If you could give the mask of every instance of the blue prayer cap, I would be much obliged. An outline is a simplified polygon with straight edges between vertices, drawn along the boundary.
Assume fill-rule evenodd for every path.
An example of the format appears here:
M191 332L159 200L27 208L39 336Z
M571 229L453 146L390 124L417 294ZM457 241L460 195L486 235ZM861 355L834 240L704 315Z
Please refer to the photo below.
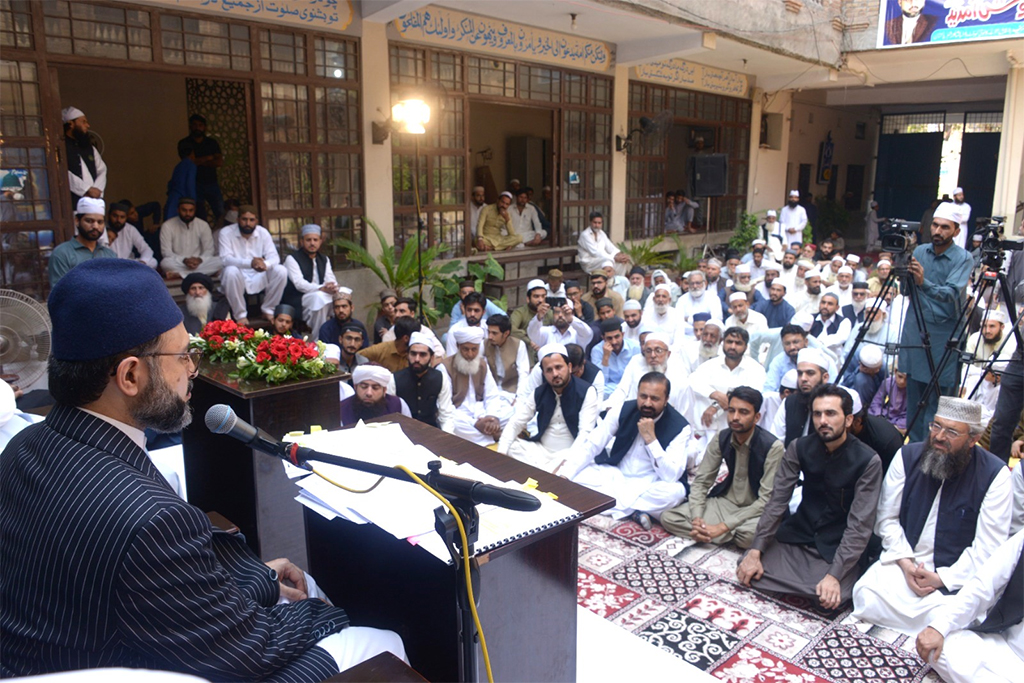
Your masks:
M710 320L712 316L706 312L700 312L693 315L693 322L705 321L706 322Z
M47 303L52 323L51 347L54 358L64 361L89 361L108 357L127 351L155 338L182 323L184 317L159 274L144 264L129 259L92 259L71 269L52 289Z
M306 224L301 227L300 232L300 237L304 237L308 234L314 234L321 235L322 231L321 226L316 224Z

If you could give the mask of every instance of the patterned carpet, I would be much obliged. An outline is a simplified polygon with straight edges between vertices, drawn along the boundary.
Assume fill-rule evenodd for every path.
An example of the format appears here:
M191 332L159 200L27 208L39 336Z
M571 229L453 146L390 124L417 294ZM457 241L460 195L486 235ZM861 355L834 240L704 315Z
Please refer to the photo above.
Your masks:
M941 681L914 652L914 638L852 619L849 603L832 612L821 609L809 600L754 591L735 582L735 565L741 554L735 547L702 545L671 536L658 525L648 532L631 521L616 522L600 515L585 522L580 528L578 601L581 606L721 680L737 683L801 683L863 681Z

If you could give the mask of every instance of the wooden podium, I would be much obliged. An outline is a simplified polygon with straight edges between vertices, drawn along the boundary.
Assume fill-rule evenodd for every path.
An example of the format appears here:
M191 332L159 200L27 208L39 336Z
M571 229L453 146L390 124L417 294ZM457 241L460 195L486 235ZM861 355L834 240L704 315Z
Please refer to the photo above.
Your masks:
M339 429L340 421L338 384L346 375L338 373L319 379L287 382L277 385L233 379L228 375L236 369L233 364L204 363L194 384L191 401L194 413L193 423L183 431L183 449L189 502L205 511L217 511L237 525L254 551L265 560L287 557L300 566L307 566L305 534L301 507L293 500L299 488L286 477L280 459L252 450L232 437L210 433L205 424L205 414L211 406L220 403L230 406L241 419L278 438L291 431L308 431L311 425L319 425L326 430Z
M457 462L467 462L502 481L536 479L541 490L556 493L560 502L579 513L579 518L476 555L479 566L479 611L496 681L574 681L576 673L576 623L578 522L614 506L614 499L400 415L389 415L374 421L399 423L412 441ZM348 612L354 625L391 629L402 635L412 667L430 681L460 681L459 608L455 569L423 550L393 536L371 524L357 524L338 518L330 521L306 509L309 571L334 602ZM478 672L466 679L487 681L483 661L478 649Z

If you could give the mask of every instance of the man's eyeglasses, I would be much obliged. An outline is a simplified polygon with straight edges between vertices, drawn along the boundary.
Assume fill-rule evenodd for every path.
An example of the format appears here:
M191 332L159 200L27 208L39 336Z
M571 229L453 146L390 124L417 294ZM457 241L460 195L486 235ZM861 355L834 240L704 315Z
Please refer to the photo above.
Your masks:
M951 439L956 439L962 436L962 435L959 431L942 426L935 422L931 422L928 426L931 432L937 435L944 433Z
M649 347L642 350L643 355L656 355L658 356L667 354L668 350L663 348L657 347Z
M189 349L188 351L179 353L169 352L155 352L139 354L139 357L154 356L168 356L187 357L195 371L198 371L204 353L202 349Z

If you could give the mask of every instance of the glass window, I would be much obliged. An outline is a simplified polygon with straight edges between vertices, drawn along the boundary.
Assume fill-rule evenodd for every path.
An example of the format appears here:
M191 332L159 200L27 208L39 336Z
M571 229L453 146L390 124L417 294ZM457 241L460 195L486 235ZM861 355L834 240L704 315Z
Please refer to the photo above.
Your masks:
M458 54L434 52L431 56L431 79L450 90L463 91L463 56Z
M361 217L356 214L351 215L340 215L324 217L320 222L323 233L324 245L321 249L331 257L331 264L334 269L350 269L361 265L348 260L342 251L333 245L334 241L340 239L347 239L361 245L365 243L364 228Z
M415 167L413 154L393 154L393 174L394 200L396 205L415 206L415 200L413 178ZM427 204L427 156L420 154L418 185L421 206Z
M32 31L30 9L28 0L0 0L0 47L30 49L34 47Z
M1 60L0 65L0 133L5 137L34 137L43 135L42 116L37 69L35 62L21 62Z
M465 189L465 156L442 156L436 157L433 169L433 192L432 203L438 205L462 205L466 204Z
M265 142L292 143L309 143L309 116L308 87L304 85L262 82L261 89L264 136Z
M149 11L102 6L76 2L48 2L43 4L46 44L48 51L60 54L73 54L82 56L141 61L153 61Z
M316 87L315 91L317 127L317 142L321 144L354 145L360 144L359 130L358 126L359 116L358 91L341 88L330 88Z
M524 64L519 66L519 73L520 97L527 99L550 102L557 102L560 98L561 74L558 70Z
M316 38L314 42L314 48L316 63L316 75L323 77L344 80L358 80L358 54L356 42L351 40Z
M265 222L265 226L270 233L280 254L287 255L299 249L301 226L317 222L312 215L292 217L292 216L271 218Z
M468 57L468 89L470 93L511 97L515 97L516 74L515 65L511 63L489 58Z
M267 206L270 211L286 211L300 209L311 209L313 204L312 168L310 152L290 152L268 151L266 155L267 190Z
M389 49L390 57L390 78L392 84L417 84L423 81L426 75L426 52L422 49L395 45L391 45Z
M335 153L318 153L317 158L319 177L319 201L321 207L335 209L361 207L361 155L356 153Z
M305 39L303 35L276 31L261 30L259 33L260 39L261 65L264 70L279 73L299 75L306 75Z
M248 26L240 24L230 25L226 23L164 14L161 18L161 36L164 61L171 64L248 71L252 68Z
M587 76L592 87L591 102L592 106L608 108L612 107L612 83L611 79L599 76Z

